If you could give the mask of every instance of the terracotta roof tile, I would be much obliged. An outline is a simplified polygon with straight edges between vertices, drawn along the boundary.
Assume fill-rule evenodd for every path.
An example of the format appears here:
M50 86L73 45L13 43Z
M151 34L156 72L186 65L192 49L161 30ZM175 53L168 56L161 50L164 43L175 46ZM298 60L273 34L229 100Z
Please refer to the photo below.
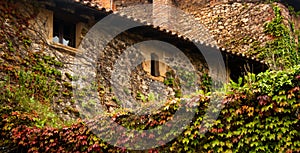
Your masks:
M101 11L110 12L111 10L104 7L103 7L99 1L100 0L70 0L73 2L77 3L93 8Z

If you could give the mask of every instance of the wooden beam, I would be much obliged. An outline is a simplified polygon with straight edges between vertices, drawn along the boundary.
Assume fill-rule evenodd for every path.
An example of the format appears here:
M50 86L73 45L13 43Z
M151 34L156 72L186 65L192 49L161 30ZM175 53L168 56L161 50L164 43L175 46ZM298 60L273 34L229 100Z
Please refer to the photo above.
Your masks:
M54 16L58 16L62 18L67 22L82 22L86 23L90 20L84 17L80 16L80 14L76 14L74 9L74 13L70 12L71 11L66 11L65 9L58 7L54 6L56 7L50 6L46 6L46 9L50 10L54 12Z

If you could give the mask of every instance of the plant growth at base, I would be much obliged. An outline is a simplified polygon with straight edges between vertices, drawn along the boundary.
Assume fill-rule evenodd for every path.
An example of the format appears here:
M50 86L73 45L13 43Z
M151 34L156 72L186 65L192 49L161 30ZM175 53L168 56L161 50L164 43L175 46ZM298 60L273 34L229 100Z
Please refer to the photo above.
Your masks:
M232 90L222 102L224 106L217 120L213 122L212 128L205 134L199 133L206 128L200 125L209 102L208 98L200 95L194 96L197 100L192 102L197 104L197 114L185 131L178 137L169 143L158 148L151 149L152 151L167 152L173 151L180 152L274 152L295 152L300 151L300 125L299 121L300 117L300 66L298 65L290 69L281 71L268 71L258 75L250 74L245 77L243 83L230 83L229 86ZM47 151L56 150L91 152L95 151L112 152L127 152L126 148L118 148L105 143L90 131L99 130L100 134L109 136L110 132L102 128L109 125L103 126L100 117L91 121L61 129L39 129L21 126L13 130L13 138L15 143L19 144L20 148L28 147L29 150ZM138 116L130 113L122 112L108 115L112 120L125 127L138 130L145 130L157 127L173 119L173 113L181 107L182 102L177 101L168 103L155 114ZM155 134L145 135L141 132L131 136L123 135L119 140L119 144L138 141L140 140L129 138L143 135L146 139L155 138ZM68 136L62 136L66 131L70 132Z

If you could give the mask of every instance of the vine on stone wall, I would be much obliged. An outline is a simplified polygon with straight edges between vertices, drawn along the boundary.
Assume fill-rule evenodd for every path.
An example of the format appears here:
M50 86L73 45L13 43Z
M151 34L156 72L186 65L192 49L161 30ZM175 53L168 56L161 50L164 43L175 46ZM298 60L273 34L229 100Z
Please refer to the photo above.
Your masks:
M173 119L173 114L183 105L188 105L186 112L196 103L197 109L195 117L180 136L163 146L149 150L149 152L265 152L300 152L300 72L299 59L295 45L286 27L281 24L280 8L274 7L276 18L266 25L266 32L274 37L274 41L268 44L266 48L261 48L259 55L274 64L276 69L283 69L289 66L293 68L280 71L268 71L258 75L250 74L244 77L244 82L230 83L231 91L222 102L225 106L221 111L220 115L206 134L200 134L206 128L201 126L205 112L209 103L209 98L200 92L190 96L194 100L190 103L185 103L179 99L171 100L155 113L150 115L136 115L126 112L114 112L108 116L114 121L128 128L142 130L134 135L122 135L117 143L122 144L139 141L131 138L139 136L155 139L155 134L144 135L143 130L151 129L160 126ZM108 125L102 126L101 119L104 115L94 119L69 126L64 122L62 126L49 127L51 122L58 123L48 107L52 96L60 93L61 72L55 69L63 64L41 53L33 53L29 51L30 40L27 36L13 37L16 33L23 33L22 27L29 21L11 19L8 14L15 12L17 8L12 1L0 1L1 25L6 30L0 29L1 34L4 34L0 41L1 45L0 68L0 98L2 107L0 107L0 128L1 137L0 145L2 150L13 152L128 152L127 148L118 148L104 142L90 130L98 130L101 136L109 137L111 133L107 129ZM209 78L203 77L207 84L211 82ZM71 84L65 83L65 87L72 88ZM70 91L62 91L66 95L70 95ZM28 54L20 54L23 50ZM174 81L168 81L170 86Z
M53 97L58 97L61 91L66 89L66 88L61 79L62 75L58 69L64 65L52 57L44 55L43 51L37 52L32 51L30 47L33 43L30 35L27 34L30 20L33 20L38 12L35 1L25 0L16 1L12 0L6 1L0 1L0 66L0 128L0 133L1 137L0 144L0 152L16 152L18 144L12 141L11 133L13 129L21 125L32 126L40 128L47 126L58 127L69 123L62 121L52 107L53 101ZM25 7L20 7L21 4Z
M282 22L283 18L281 14L280 8L278 6L274 6L273 9L275 14L275 18L270 22L265 24L265 32L270 35L273 39L272 41L267 43L264 47L256 47L254 52L253 53L257 54L257 57L266 61L275 69L281 69L288 68L294 65L299 64L300 59L299 56L297 43L295 42L295 38L293 38L292 33Z
M246 76L243 84L230 83L232 90L222 102L225 106L222 110L217 120L213 124L212 128L204 135L199 132L205 129L201 125L209 100L207 97L199 95L194 96L197 100L191 103L197 103L198 109L196 114L190 125L186 127L185 131L178 137L169 143L158 148L152 148L149 152L252 152L299 152L300 144L300 100L300 67L299 65L287 70L279 71L268 71L258 75L250 74ZM103 125L100 118L104 116L99 116L93 120L61 129L49 128L43 128L43 129L20 126L14 129L12 137L15 143L19 144L19 147L31 152L54 152L58 150L62 152L78 151L83 152L124 152L131 151L124 148L118 148L105 143L90 131L96 131L103 137L111 138L111 129L118 128L108 125ZM168 103L155 114L149 115L135 115L131 113L119 112L109 115L115 122L130 129L143 130L151 129L163 124L172 119L173 113L176 112L183 103L179 101ZM117 140L120 145L127 143L136 144L140 144L135 141L144 141L130 138L144 136L146 141L155 137L155 133L147 135L142 131L135 134L137 135L123 135Z

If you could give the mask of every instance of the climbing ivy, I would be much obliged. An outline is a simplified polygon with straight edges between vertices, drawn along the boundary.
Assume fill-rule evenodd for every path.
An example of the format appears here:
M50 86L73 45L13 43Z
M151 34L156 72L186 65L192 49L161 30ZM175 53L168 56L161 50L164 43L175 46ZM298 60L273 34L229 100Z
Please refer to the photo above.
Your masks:
M36 2L31 0L22 0L18 1L12 0L7 1L0 1L0 70L0 148L0 152L16 152L16 148L17 144L13 142L11 135L13 129L21 125L25 126L41 128L46 126L55 127L60 127L64 125L69 125L69 123L63 120L58 116L53 107L54 97L58 98L63 90L68 90L61 79L62 75L59 69L64 65L53 57L47 56L42 52L36 52L31 50L31 46L33 42L28 32L29 21L34 19L38 11L37 7L31 7L36 5ZM22 3L24 10L21 11L19 7Z
M67 90L59 90L62 85L71 90L72 85L65 83L60 84L62 75L58 69L63 64L50 57L40 53L29 52L29 45L33 42L27 37L13 32L23 33L23 29L1 31L1 41L3 54L1 54L0 81L1 104L0 111L1 149L12 152L129 152L128 148L120 148L109 145L91 131L96 131L103 137L108 137L115 133L110 129L119 130L113 125L103 125L102 118L107 117L122 126L141 131L132 135L121 135L118 144L133 143L137 141L144 141L156 138L155 133L145 134L143 130L156 128L174 119L174 113L183 106L187 106L184 111L188 112L191 108L196 106L196 115L180 136L161 147L150 149L149 152L300 152L300 100L300 69L296 47L288 29L282 23L279 7L274 7L276 18L266 25L266 32L274 38L273 42L268 43L266 47L260 49L259 56L267 59L277 69L291 68L285 70L275 71L270 70L259 75L249 74L237 82L231 82L228 86L231 90L222 102L224 106L217 120L212 123L212 128L206 129L201 125L209 103L210 95L205 92L199 92L189 96L193 100L189 103L179 99L171 100L167 102L156 112L150 115L137 115L123 110L101 115L93 119L69 125L65 123L61 126L48 127L58 122L48 107L51 103L52 97L60 93L69 97L71 93ZM1 1L0 14L4 16L17 11L13 4L6 1ZM27 20L9 20L10 27L3 27L7 29L27 25ZM209 76L204 76L205 83L210 84ZM140 136L149 138L142 140L132 139ZM175 80L168 80L167 84L171 86ZM27 54L18 54L22 51L28 51ZM175 130L167 134L177 134ZM67 75L71 80L76 78ZM0 25L7 26L4 21ZM149 95L147 99L155 99ZM12 38L15 34L20 37ZM186 79L192 78L187 74ZM207 133L201 133L207 129ZM10 17L1 17L5 19Z
M288 68L294 65L299 64L300 58L299 59L298 47L295 41L295 38L293 38L292 31L287 27L283 23L283 18L281 15L281 11L279 7L278 6L274 6L273 8L275 16L275 17L272 21L265 24L265 33L269 35L273 40L272 41L267 43L264 47L255 47L253 52L251 53L257 54L257 58L263 59L264 60L270 64L272 68L277 69L281 69Z
M268 71L258 75L250 74L244 77L244 82L236 83L232 82L228 86L231 90L222 101L224 107L221 111L219 117L212 123L212 127L205 133L201 133L205 128L201 124L209 102L209 98L199 93L195 95L191 96L192 101L187 103L178 100L167 103L156 113L149 115L137 115L123 111L99 116L89 121L60 129L50 128L39 129L23 126L13 129L13 138L14 142L18 143L20 148L33 152L35 151L42 152L46 151L53 152L57 150L64 151L72 151L91 152L95 151L112 152L126 152L131 151L124 148L120 148L112 146L102 141L98 136L109 138L116 133L112 131L118 131L118 127L114 125L108 125L102 122L101 118L109 117L119 125L132 129L141 130L133 135L122 134L116 142L120 145L127 143L139 145L135 141L143 141L143 139L132 139L132 137L144 137L145 144L151 139L156 139L156 133L145 134L143 130L157 128L162 125L173 119L173 113L177 111L182 105L186 105L188 111L191 106L197 106L197 110L193 120L177 138L166 144L157 148L150 149L149 152L252 152L299 152L300 150L300 90L300 66L298 65L290 69L278 71ZM176 131L171 131L166 135L166 139L171 134L176 134ZM25 141L21 138L24 138L31 141ZM93 135L95 131L99 135Z

